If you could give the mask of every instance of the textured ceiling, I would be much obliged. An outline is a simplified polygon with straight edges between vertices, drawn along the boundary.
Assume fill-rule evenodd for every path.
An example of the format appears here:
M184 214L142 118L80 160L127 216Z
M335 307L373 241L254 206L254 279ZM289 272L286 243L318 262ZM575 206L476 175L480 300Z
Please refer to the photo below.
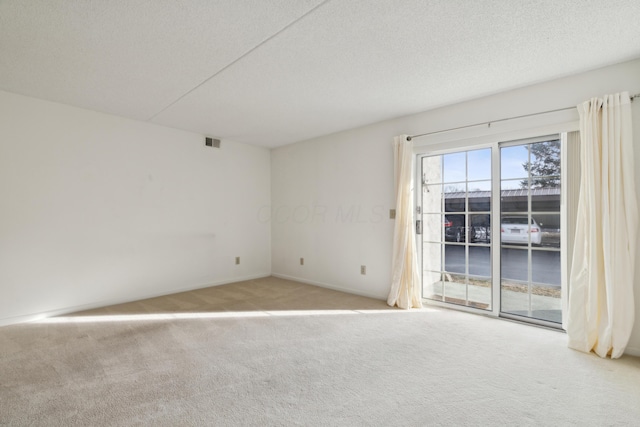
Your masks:
M0 0L0 89L72 105L251 144L273 147L417 112L640 57L640 26L634 24L640 13L639 0L347 0L109 0Z

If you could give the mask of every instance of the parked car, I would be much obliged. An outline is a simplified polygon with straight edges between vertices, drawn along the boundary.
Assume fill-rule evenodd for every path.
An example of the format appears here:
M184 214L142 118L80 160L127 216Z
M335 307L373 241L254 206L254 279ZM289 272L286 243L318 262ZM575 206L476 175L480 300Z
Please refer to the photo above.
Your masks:
M469 237L469 243L490 243L490 236L489 215L478 215L474 214L469 216L470 226L465 225L465 214L451 214L445 216L443 223L445 240L454 242L463 243L467 242L467 234Z
M443 224L445 231L444 235L446 241L461 242L465 242L466 238L466 228L464 225L464 215L446 215Z
M471 243L491 243L491 227L483 225L473 225L469 228L471 228Z
M542 233L541 228L537 223L534 218L531 218L530 223L527 216L504 216L501 220L501 242L504 244L529 244L529 237L532 245L540 245L542 240Z
M491 242L490 214L472 214L469 219L470 223L470 230L469 234L471 243L484 243L486 244Z

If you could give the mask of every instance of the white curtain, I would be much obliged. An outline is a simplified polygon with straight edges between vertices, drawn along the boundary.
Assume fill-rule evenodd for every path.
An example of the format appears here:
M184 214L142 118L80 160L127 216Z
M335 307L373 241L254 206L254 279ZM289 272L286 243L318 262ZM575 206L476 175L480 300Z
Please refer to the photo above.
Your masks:
M392 268L392 280L391 289L387 301L388 305L395 306L405 309L422 307L420 293L420 277L418 267L413 215L414 210L413 195L413 143L408 140L406 134L394 138L393 144L394 156L394 167L396 198L396 214L393 245Z
M570 347L585 352L595 351L599 356L617 358L622 355L629 339L634 322L634 276L635 246L638 222L638 210L635 190L630 100L628 93L606 96L602 99L594 98L579 105L581 145L581 180L576 227L576 235L570 276L568 314L565 324Z

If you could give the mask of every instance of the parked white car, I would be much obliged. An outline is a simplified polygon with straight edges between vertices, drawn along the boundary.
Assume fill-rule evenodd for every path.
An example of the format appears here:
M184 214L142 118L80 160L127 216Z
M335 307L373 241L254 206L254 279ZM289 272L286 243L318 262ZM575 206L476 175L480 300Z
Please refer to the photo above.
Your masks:
M533 245L540 245L542 240L542 232L540 227L532 217L529 226L528 223L528 216L504 216L501 220L501 242L504 244L529 244L529 236Z

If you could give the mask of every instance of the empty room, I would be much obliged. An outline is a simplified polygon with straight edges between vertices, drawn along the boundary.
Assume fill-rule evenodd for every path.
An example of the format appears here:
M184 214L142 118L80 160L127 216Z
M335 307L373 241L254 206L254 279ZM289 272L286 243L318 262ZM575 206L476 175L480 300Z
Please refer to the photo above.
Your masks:
M637 425L640 419L640 279L638 247L638 194L640 183L640 103L640 2L634 0L591 1L309 0L0 0L0 426L132 425L305 426L544 425Z

